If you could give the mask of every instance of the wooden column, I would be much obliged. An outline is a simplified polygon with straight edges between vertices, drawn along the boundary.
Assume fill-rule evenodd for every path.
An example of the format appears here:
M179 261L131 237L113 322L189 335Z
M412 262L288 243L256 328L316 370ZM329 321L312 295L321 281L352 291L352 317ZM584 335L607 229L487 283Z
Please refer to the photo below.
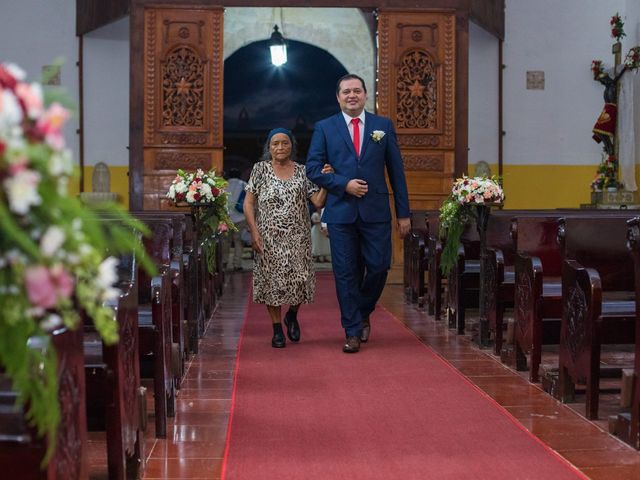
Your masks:
M144 31L143 64L138 67L144 69L143 87L142 178L142 210L169 208L164 198L177 169L193 170L197 168L222 170L223 124L223 9L219 7L170 6L145 6L143 15ZM132 207L140 204L140 198L132 199Z
M383 10L379 12L378 27L379 43L378 62L377 112L392 119L396 128L407 178L411 210L438 208L444 197L449 193L456 160L456 12L452 10ZM394 268L402 265L402 243L394 234L393 261ZM392 271L391 282L395 278Z

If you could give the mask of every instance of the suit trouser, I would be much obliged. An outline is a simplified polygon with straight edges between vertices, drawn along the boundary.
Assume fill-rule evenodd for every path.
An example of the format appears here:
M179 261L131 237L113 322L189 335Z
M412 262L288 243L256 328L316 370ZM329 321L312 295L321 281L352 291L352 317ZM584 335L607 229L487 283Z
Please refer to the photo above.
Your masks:
M362 318L369 316L374 309L384 287L391 260L391 227L390 222L367 223L358 218L355 223L345 224L328 224L333 269L336 286L336 290L341 312L341 321L347 336L359 336L362 330Z

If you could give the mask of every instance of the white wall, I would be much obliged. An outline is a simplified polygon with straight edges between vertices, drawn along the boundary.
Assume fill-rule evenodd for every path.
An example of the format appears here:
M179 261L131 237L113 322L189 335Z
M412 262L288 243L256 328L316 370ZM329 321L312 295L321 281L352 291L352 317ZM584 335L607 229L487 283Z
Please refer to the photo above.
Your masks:
M473 165L479 161L484 161L490 164L497 164L498 160L498 66L499 40L471 22L469 28L469 150L468 154L469 174L473 173Z
M127 17L85 35L84 40L84 87L85 165L94 165L101 161L111 166L129 166L129 156L127 148L129 141L129 18Z
M636 0L534 0L506 0L506 29L504 49L504 122L506 134L504 141L504 164L598 164L602 148L591 139L591 129L603 106L602 87L591 78L590 65L593 59L601 59L609 65L614 61L610 52L613 41L610 36L609 19L617 11L624 16L627 3L635 5ZM543 70L545 74L545 90L526 90L526 70ZM624 41L622 50L627 52L632 43Z
M61 86L65 88L70 99L77 105L78 99L78 70L76 66L78 55L78 41L75 35L75 14L76 2L68 0L31 0L11 1L3 0L0 18L0 62L14 62L27 72L28 81L39 81L42 73L42 66L49 65L58 58L64 59L64 64L61 70ZM65 126L65 138L68 146L72 151L76 163L78 158L78 136L76 132L78 125L76 115Z
M617 11L623 16L627 36L623 41L623 52L640 43L640 2L636 0L506 0L506 35L504 47L504 120L504 161L506 165L545 164L598 164L602 148L591 139L591 128L602 107L602 86L593 81L589 68L592 59L600 58L610 65L612 61L609 17ZM115 166L128 164L128 36L128 20L124 19L85 36L85 161L88 166L103 160ZM26 70L30 79L39 79L42 66L61 56L66 59L61 75L61 81L73 100L77 102L78 78L76 66L78 43L75 33L75 2L68 0L22 0L5 9L0 17L0 61L13 61ZM483 160L493 163L497 158L497 114L493 113L497 105L497 42L472 23L470 27L469 100L469 162ZM545 90L526 90L526 70L544 70L546 79ZM284 9L286 33L294 38L315 43L318 32L307 29L298 31L287 23L288 9ZM66 127L66 138L77 162L78 154L77 118L73 118ZM234 44L225 38L225 45L233 50Z

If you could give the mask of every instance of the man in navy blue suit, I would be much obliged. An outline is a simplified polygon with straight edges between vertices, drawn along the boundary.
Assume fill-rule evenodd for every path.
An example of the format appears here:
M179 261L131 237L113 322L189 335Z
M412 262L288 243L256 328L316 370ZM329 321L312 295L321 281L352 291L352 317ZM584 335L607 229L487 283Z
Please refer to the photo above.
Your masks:
M369 318L383 290L391 261L391 216L388 191L385 179L385 167L393 193L399 234L403 238L410 230L410 213L407 189L402 160L393 125L390 119L374 115L364 111L367 96L365 82L358 75L348 74L337 82L336 95L342 112L316 123L307 158L306 171L310 180L329 191L323 217L328 227L336 287L341 313L341 321L346 334L346 342L343 346L344 353L357 353L362 342L367 342L371 331ZM321 174L324 163L330 163L335 173Z

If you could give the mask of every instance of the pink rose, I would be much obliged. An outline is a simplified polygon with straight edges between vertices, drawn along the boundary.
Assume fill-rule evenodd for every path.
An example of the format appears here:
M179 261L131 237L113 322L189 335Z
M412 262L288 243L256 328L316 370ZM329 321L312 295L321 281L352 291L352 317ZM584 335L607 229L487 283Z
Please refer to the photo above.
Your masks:
M37 133L43 136L48 144L53 148L58 150L64 148L64 138L62 134L62 127L69 117L69 112L58 103L53 103L43 114L38 120L36 124Z
M48 269L44 266L37 266L27 268L24 275L25 285L29 299L34 306L41 307L46 309L54 307L57 304L58 298L69 298L73 292L74 284L74 280L64 268L62 265L56 265Z
M50 270L50 276L55 286L57 293L59 297L68 298L72 295L74 287L74 280L68 272L67 272L62 265L59 264L54 266Z
M43 266L28 267L24 272L25 285L29 299L34 306L38 306L46 309L55 306L56 302L56 294L54 286L51 281L47 268Z

